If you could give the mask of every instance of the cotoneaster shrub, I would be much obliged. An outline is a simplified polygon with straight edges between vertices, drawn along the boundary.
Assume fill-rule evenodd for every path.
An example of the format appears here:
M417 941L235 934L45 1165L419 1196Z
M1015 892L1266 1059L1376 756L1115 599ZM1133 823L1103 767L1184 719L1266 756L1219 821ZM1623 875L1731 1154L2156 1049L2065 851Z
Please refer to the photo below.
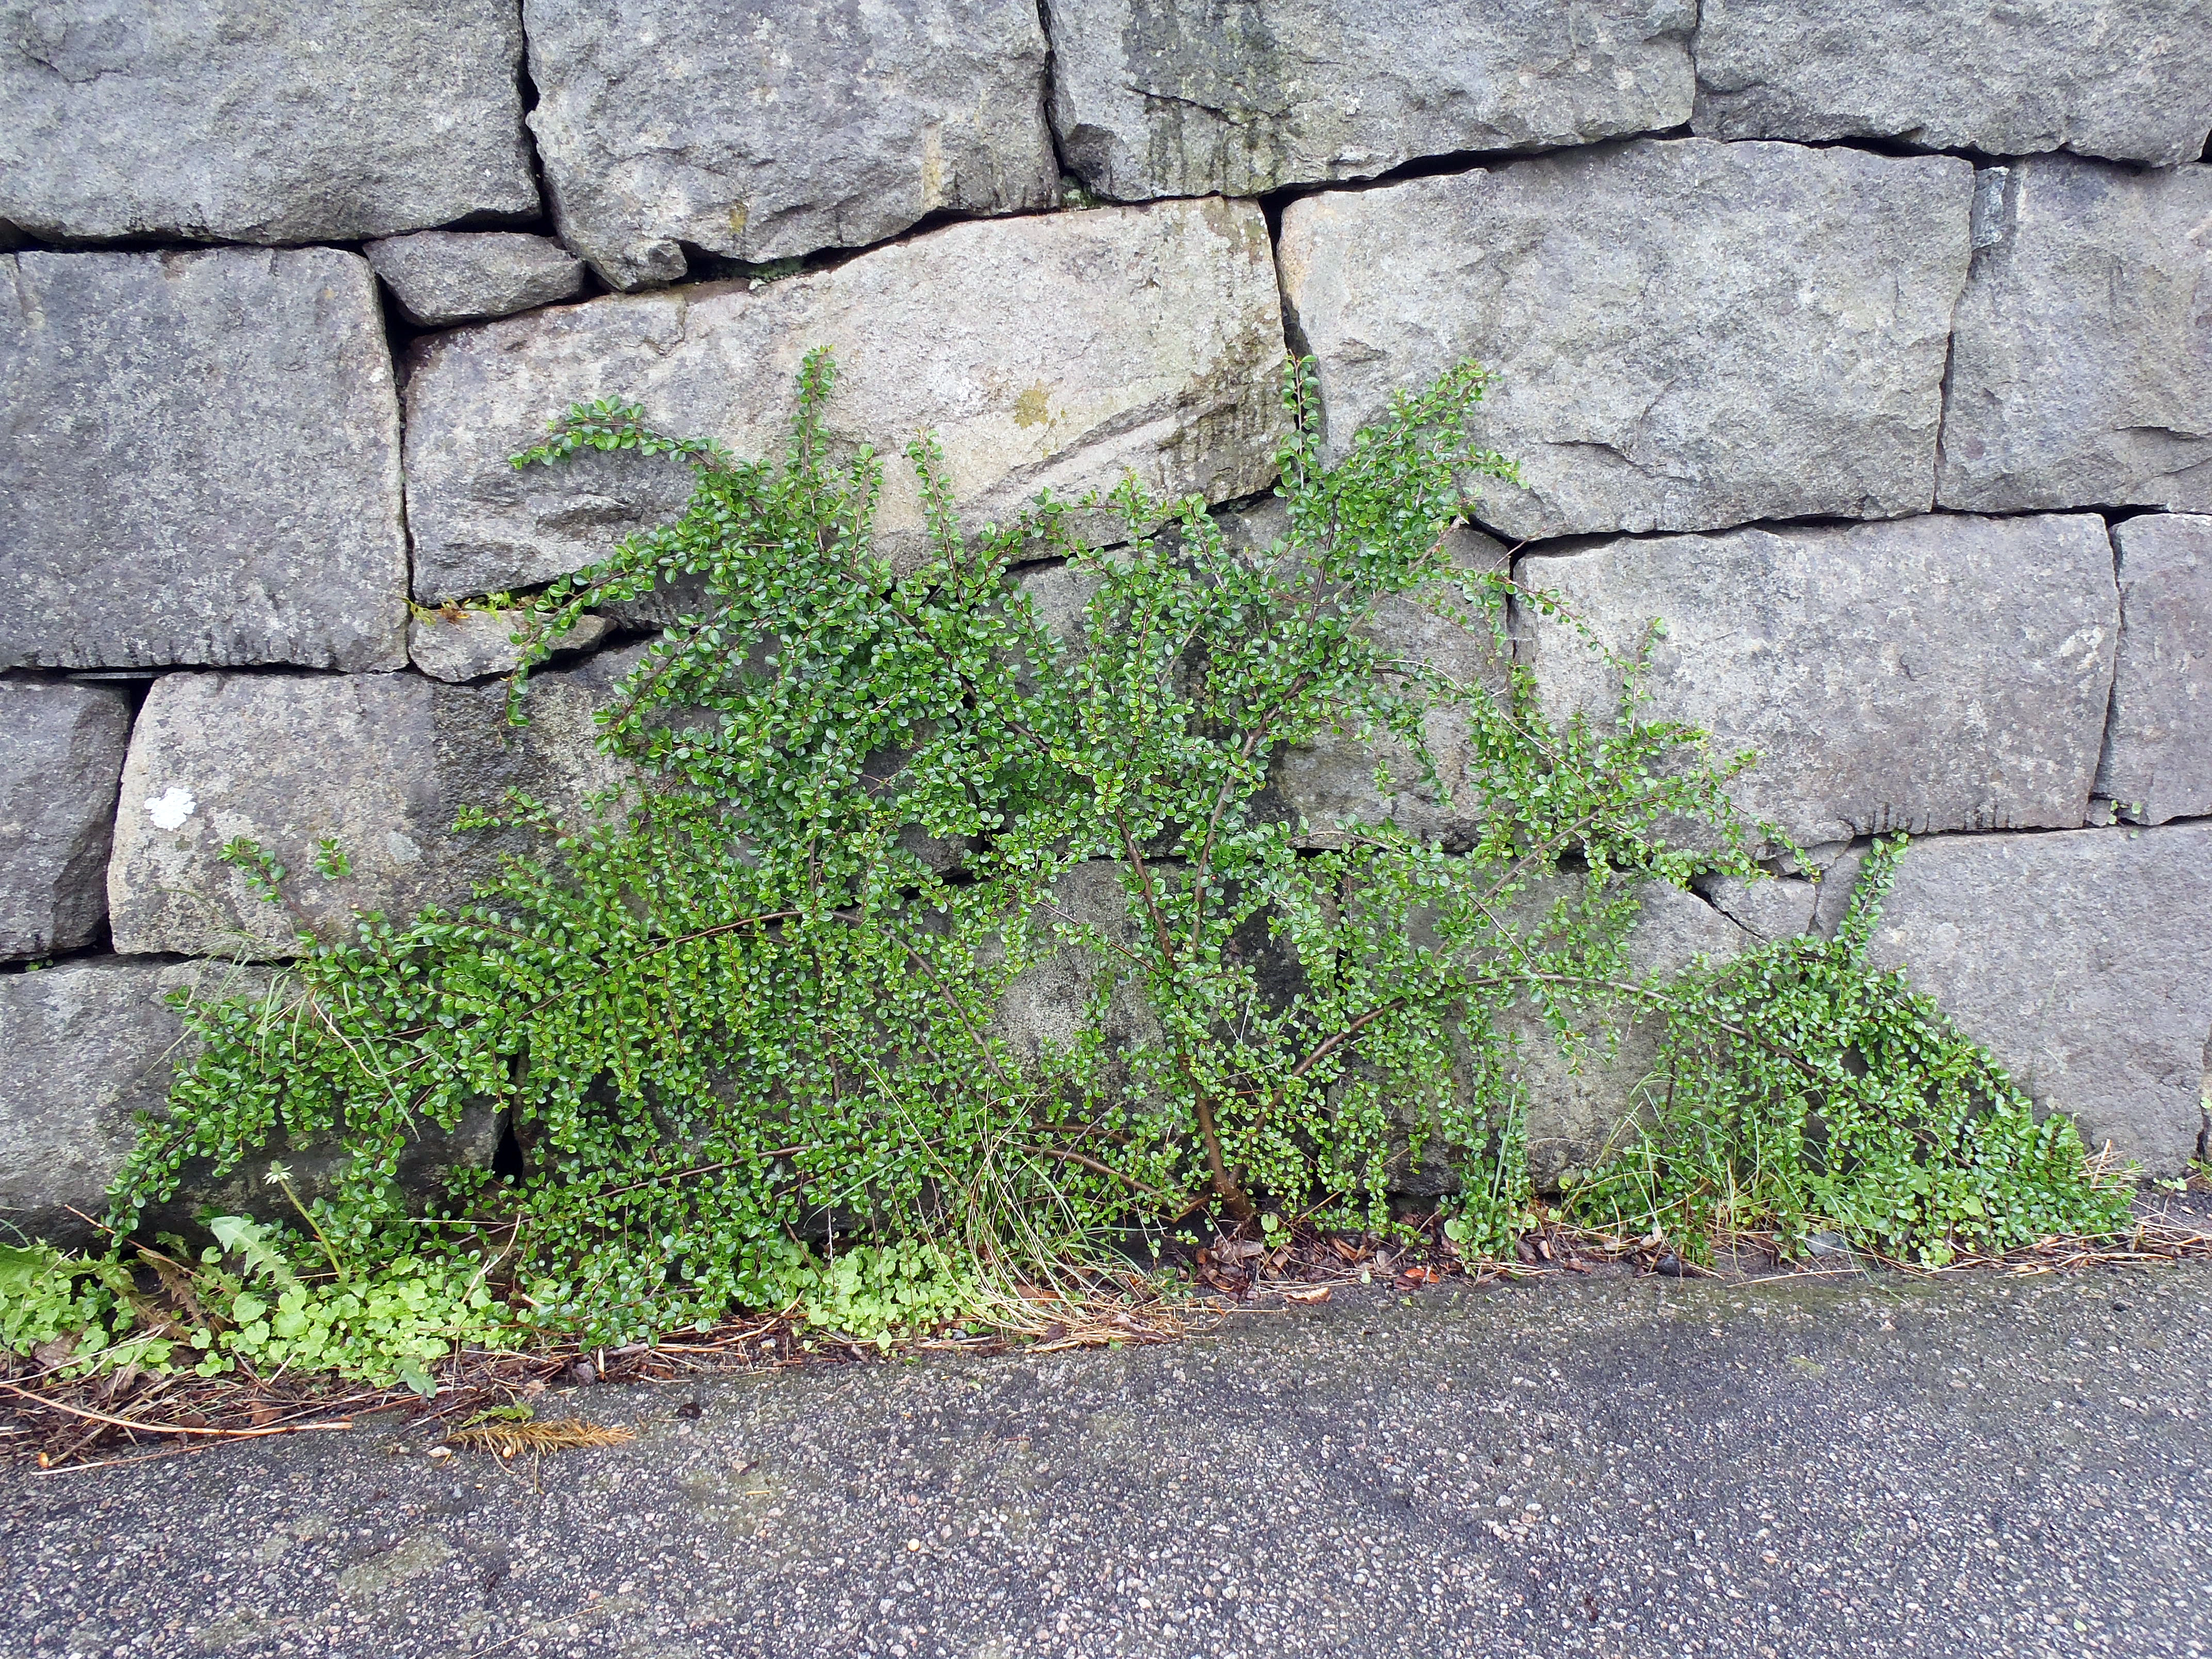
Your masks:
M586 611L685 583L698 608L664 633L600 716L603 747L633 767L636 784L574 823L516 797L498 817L544 836L458 910L364 919L350 940L316 945L264 997L193 1006L199 1053L130 1161L113 1219L126 1234L196 1159L222 1172L271 1142L337 1134L349 1154L332 1192L305 1209L316 1236L270 1228L294 1273L390 1271L413 1237L479 1238L516 1284L520 1321L615 1340L768 1305L859 1333L939 1323L974 1310L987 1282L1092 1254L1128 1230L1294 1212L1328 1224L1387 1227L1392 1158L1449 1162L1459 1174L1446 1228L1468 1255L1503 1252L1531 1218L1513 1057L1530 1024L1568 1049L1624 998L1666 1022L1665 1071L1620 1161L1572 1198L1593 1224L1693 1235L1826 1224L1923 1257L2112 1222L2124 1200L2087 1180L2070 1127L2033 1120L1989 1058L1863 957L1871 890L1840 942L1790 941L1668 984L1632 973L1623 948L1643 883L1755 875L1773 832L1738 818L1698 731L1645 718L1627 661L1619 719L1547 720L1507 640L1508 601L1556 610L1546 596L1452 564L1446 538L1473 480L1510 471L1467 436L1486 376L1469 364L1394 404L1334 465L1323 460L1310 366L1286 374L1282 534L1266 547L1235 544L1200 500L1157 502L1133 482L1083 504L1042 499L1013 524L963 529L933 444L909 447L930 532L927 556L896 568L875 547L878 459L830 454L820 420L835 375L823 353L807 360L786 452L757 459L653 432L635 406L578 407L518 466L556 465L585 449L627 449L692 470L689 508L541 595L526 623L536 660ZM1390 823L1344 825L1314 847L1268 786L1279 751L1334 734L1376 741L1474 831L1467 846L1424 843ZM410 1139L484 1105L508 1115L531 1164L518 1186L458 1173L442 1218L489 1225L410 1230L393 1178ZM1383 601L1417 604L1494 647L1495 686L1390 657L1370 626ZM1085 1018L1038 1051L1004 1011L1030 975L1073 972L1090 988ZM1054 560L1081 612L1051 626L1015 573ZM1439 712L1466 728L1465 779L1441 776L1423 733ZM1125 532L1104 548L1079 537L1077 508L1107 507ZM1703 826L1694 849L1662 838L1685 819Z

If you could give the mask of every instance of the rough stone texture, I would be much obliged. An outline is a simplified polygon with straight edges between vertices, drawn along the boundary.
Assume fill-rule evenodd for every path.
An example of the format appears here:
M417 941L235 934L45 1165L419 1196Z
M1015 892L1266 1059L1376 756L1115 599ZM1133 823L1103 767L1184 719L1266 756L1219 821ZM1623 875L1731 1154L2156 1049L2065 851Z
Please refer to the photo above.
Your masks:
M510 0L210 0L189 5L84 0L48 5L5 0L0 21L0 217L45 240L150 237L273 243L377 237L481 216L529 216L539 206L521 129L521 23Z
M1482 439L1521 463L1527 489L1486 481L1478 519L1510 539L1591 532L1708 529L1773 516L1893 517L1929 508L1950 318L1966 270L1972 174L1963 160L1694 140L1637 142L1362 191L1308 196L1285 210L1279 259L1295 337L1318 357L1329 447L1340 452L1397 388L1424 385L1461 358L1475 357L1501 375L1477 426Z
M2149 830L2094 830L2046 835L1937 838L1914 843L1902 860L1873 943L1873 957L1882 966L1904 966L1970 1036L1986 1045L2043 1108L2073 1115L2093 1151L2106 1143L2154 1176L2172 1176L2203 1150L2207 1040L2212 1030L2212 825L2168 825Z
M586 286L586 267L550 238L520 233L468 233L428 231L368 243L363 252L410 322L424 328L500 317L574 296Z
M1947 506L1984 512L2129 505L2212 511L2212 167L2198 165L2143 174L2054 155L1984 174L1976 201L1973 267L1958 309L1942 433L1939 499Z
M1086 623L1085 610L1100 586L1097 576L1064 562L1024 567L1011 573L1012 584L1028 599L1040 623L1061 647L1074 646L1079 657L1088 653L1083 637ZM1017 665L1018 683L1028 690L1036 685L1033 665L1024 661Z
M99 1217L106 1212L106 1190L137 1139L134 1114L162 1110L177 1066L189 1060L180 1013L165 1000L176 989L207 1000L270 994L268 973L220 962L146 963L106 957L0 977L0 1051L9 1057L8 1086L0 1091L0 1237L11 1228L76 1248L92 1242L92 1229L70 1210ZM148 1218L157 1226L187 1229L197 1209L274 1217L289 1206L261 1179L270 1161L284 1162L302 1198L326 1192L342 1165L337 1139L320 1135L295 1142L280 1134L226 1176L216 1177L204 1159L186 1163L177 1199ZM488 1166L498 1140L498 1123L488 1108L467 1109L452 1132L427 1125L401 1160L398 1181L411 1194L428 1194L455 1168Z
M1729 875L1705 878L1696 884L1701 896L1756 939L1769 942L1814 931L1820 885L1799 876L1782 876L1754 881Z
M1863 840L1823 849L1826 856L1815 858L1814 866L1819 879L1815 887L1813 932L1830 939L1835 938L1847 913L1865 856L1871 848L1870 840Z
M0 957L36 957L87 944L106 915L105 874L121 768L131 726L129 705L119 692L102 686L0 680Z
M1101 965L1087 949L1066 945L1016 975L998 1002L991 1034L1007 1042L1023 1063L1036 1065L1048 1047L1065 1048L1074 1043L1085 1030L1086 1006ZM1108 939L1127 945L1135 944L1139 925L1133 917L1115 865L1103 860L1080 863L1060 878L1053 894L1060 921L1098 927ZM1140 987L1123 981L1109 994L1105 1034L1109 1054L1119 1058L1137 1044L1160 1042L1164 1033Z
M404 662L406 553L401 526L398 414L373 276L358 256L321 250L0 255L0 398L9 411L0 444L0 572L10 599L0 611L0 667L287 663L360 672Z
M1877 137L1927 148L2015 155L2058 149L2163 166L2197 159L2212 127L2212 18L2199 0L1923 0L1912 5L1854 0L1703 0L1695 43L1698 86L1692 130L1717 138L1814 141Z
M1665 631L1649 646L1650 718L1682 720L1711 732L1718 757L1755 749L1759 764L1731 787L1739 805L1806 843L1881 833L2083 825L2099 762L2119 617L2105 522L2092 514L2008 520L1936 515L1890 523L1616 541L1519 562L1517 581L1556 594L1611 652L1634 655L1655 618ZM1557 719L1578 710L1605 720L1619 702L1620 676L1566 627L1526 609L1517 626L1547 712Z
M519 665L522 649L513 638L527 611L468 610L432 613L412 619L409 628L410 659L421 672L443 682L461 683L512 672ZM586 616L564 636L556 656L591 648L611 633L613 625L602 617Z
M1053 0L1053 122L1069 165L1091 188L1116 199L1214 193L1250 197L1290 184L1373 176L1415 157L1467 151L1548 148L1680 126L1688 118L1693 94L1687 36L1697 18L1690 0L1514 0L1485 8L1477 27L1462 6L1417 0L1377 8L1337 0L1275 0L1226 8L1185 0Z
M1348 733L1328 733L1311 743L1280 750L1270 770L1271 792L1285 811L1304 823L1302 845L1341 846L1345 821L1374 823L1390 819L1413 836L1448 842L1475 834L1480 805L1468 787L1469 738L1466 710L1439 706L1425 719L1425 737L1450 799L1425 781L1413 753L1394 738L1363 742ZM1461 625L1413 594L1384 599L1367 631L1378 645L1402 660L1420 663L1497 697L1505 691L1505 669L1494 635ZM1506 573L1510 562L1504 544L1463 526L1450 534L1450 555L1458 568L1475 574ZM1392 787L1387 793L1376 788L1377 759L1385 762ZM1455 592L1437 596L1447 605L1464 609Z
M820 0L770 6L757 0L639 0L616 9L592 0L525 0L532 71L542 100L531 115L562 235L612 286L625 289L674 281L686 271L685 245L746 262L764 262L826 247L865 246L904 230L933 210L994 213L1049 207L1057 198L1058 172L1042 106L1047 44L1031 0L921 0L893 8Z
M2096 786L2097 796L2116 802L2130 819L2156 824L2177 817L2212 815L2212 516L2154 515L2126 520L2114 529L2120 599L2120 634L2111 713Z
M412 347L408 388L408 474L417 594L439 599L541 581L603 556L625 532L675 512L690 493L690 471L670 461L592 453L563 467L514 470L506 458L574 401L618 395L639 402L662 430L720 438L742 456L779 453L787 438L793 377L806 350L824 344L836 350L841 378L826 418L839 443L871 442L888 456L878 544L895 557L921 543L917 488L896 452L921 429L937 432L958 504L969 522L1009 519L1042 488L1066 496L1135 474L1157 492L1223 500L1252 493L1271 480L1279 434L1280 316L1264 219L1257 205L1210 199L954 226L823 271L753 289L732 285L599 301L425 338Z
M528 849L533 842L452 832L463 805L498 806L507 789L518 787L573 820L591 792L623 786L629 775L596 750L591 714L636 655L618 651L531 681L528 726L505 724L503 685L453 686L408 674L340 678L204 673L170 675L157 684L139 716L124 772L109 887L112 927L118 951L278 957L296 954L302 928L326 939L347 935L356 908L406 920L424 905L465 901L474 882L492 873L500 848ZM288 870L282 905L264 902L218 855L236 836L253 839ZM334 836L351 862L351 877L330 881L317 872L317 842Z
M1588 1170L1602 1160L1618 1129L1639 1103L1638 1091L1656 1062L1661 1025L1629 1007L1615 1010L1611 1026L1619 1040L1608 1056L1604 1027L1589 1031L1590 1041L1571 1064L1533 1011L1518 1010L1510 1022L1522 1041L1516 1072L1527 1108L1529 1170L1539 1189L1555 1189L1571 1173ZM1650 882L1641 891L1642 913L1628 939L1631 967L1637 975L1684 969L1700 956L1725 961L1755 942L1753 935L1716 908L1690 892Z
M157 1110L166 1103L182 1019L164 999L179 987L219 993L229 971L219 963L140 963L103 958L0 977L0 1052L8 1055L8 1086L0 1091L0 1224L72 1244L87 1243L92 1229L67 1212L69 1206L98 1217L106 1211L106 1189L136 1139L133 1114Z

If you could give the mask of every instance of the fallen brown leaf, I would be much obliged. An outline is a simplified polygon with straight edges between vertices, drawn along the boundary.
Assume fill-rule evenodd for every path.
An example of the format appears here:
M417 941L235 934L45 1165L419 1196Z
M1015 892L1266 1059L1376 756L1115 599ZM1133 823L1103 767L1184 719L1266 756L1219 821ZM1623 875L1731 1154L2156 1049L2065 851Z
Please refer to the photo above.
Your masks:
M73 1354L78 1340L77 1333L68 1333L52 1340L38 1344L32 1350L31 1357L34 1364L46 1370L57 1368Z

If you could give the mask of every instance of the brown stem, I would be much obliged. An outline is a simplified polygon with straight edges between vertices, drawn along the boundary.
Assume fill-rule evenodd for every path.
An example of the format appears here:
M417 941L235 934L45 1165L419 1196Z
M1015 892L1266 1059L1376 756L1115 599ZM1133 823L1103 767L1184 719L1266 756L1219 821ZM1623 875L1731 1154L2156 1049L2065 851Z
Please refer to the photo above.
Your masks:
M1173 969L1177 957L1170 930L1158 904L1148 868L1127 825L1125 813L1117 806L1114 816L1127 858L1138 878L1140 892L1161 952L1164 968Z
M1203 896L1212 854L1216 847L1220 823L1232 794L1232 781L1225 780L1219 787L1208 818L1206 831L1196 863L1193 892L1194 902L1198 908L1194 921L1193 947L1195 951L1203 915ZM1240 762L1249 763L1268 737L1275 720L1272 714L1262 720L1248 737L1240 751ZM1285 703L1300 695L1311 677L1310 672L1297 678L1285 697Z
M1171 1208L1185 1206L1189 1202L1187 1198L1167 1194L1088 1156L1069 1150L1053 1148L1029 1148L1033 1154L1070 1162L1121 1182Z
M1249 1221L1255 1212L1248 1194L1229 1170L1209 1094L1199 1081L1194 1066L1187 1053L1178 1053L1178 1063L1192 1087L1194 1115L1213 1188L1239 1221ZM1166 967L1171 969L1176 959L1172 934L1154 894L1148 869L1127 826L1126 818L1117 807L1115 818L1126 855L1138 875L1140 890Z
M1336 1048L1355 1039L1362 1030L1383 1015L1402 1006L1407 999L1398 998L1380 1005L1356 1018L1342 1030L1331 1035L1292 1069L1290 1076L1302 1079L1322 1060Z
M264 1437L275 1435L319 1430L349 1431L353 1425L349 1419L245 1430L232 1430L205 1426L155 1423L105 1414L54 1400L0 1381L0 1387L36 1405L86 1420L131 1431L167 1435L186 1435L220 1438Z
M1239 1222L1249 1222L1256 1213L1248 1194L1227 1167L1209 1095L1197 1082L1194 1069L1186 1058L1182 1066L1193 1086L1194 1109L1212 1182L1216 1192Z

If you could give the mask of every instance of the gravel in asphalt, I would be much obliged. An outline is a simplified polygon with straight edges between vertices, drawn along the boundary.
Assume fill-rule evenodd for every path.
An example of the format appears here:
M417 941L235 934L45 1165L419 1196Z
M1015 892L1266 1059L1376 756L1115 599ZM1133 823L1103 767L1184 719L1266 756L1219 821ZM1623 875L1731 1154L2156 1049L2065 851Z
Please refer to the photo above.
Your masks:
M1881 1274L1745 1283L1560 1275L1516 1286L1337 1292L1328 1304L1230 1315L1217 1333L1169 1346L991 1358L951 1356L728 1376L684 1389L576 1389L540 1407L639 1430L630 1443L509 1465L477 1452L430 1458L431 1435L401 1418L85 1473L0 1474L0 1650L11 1656L307 1655L386 1659L431 1656L799 1656L1256 1659L1267 1655L1574 1656L2203 1656L2212 1645L2212 1533L2204 1432L2212 1402L2212 1266L1911 1279Z

